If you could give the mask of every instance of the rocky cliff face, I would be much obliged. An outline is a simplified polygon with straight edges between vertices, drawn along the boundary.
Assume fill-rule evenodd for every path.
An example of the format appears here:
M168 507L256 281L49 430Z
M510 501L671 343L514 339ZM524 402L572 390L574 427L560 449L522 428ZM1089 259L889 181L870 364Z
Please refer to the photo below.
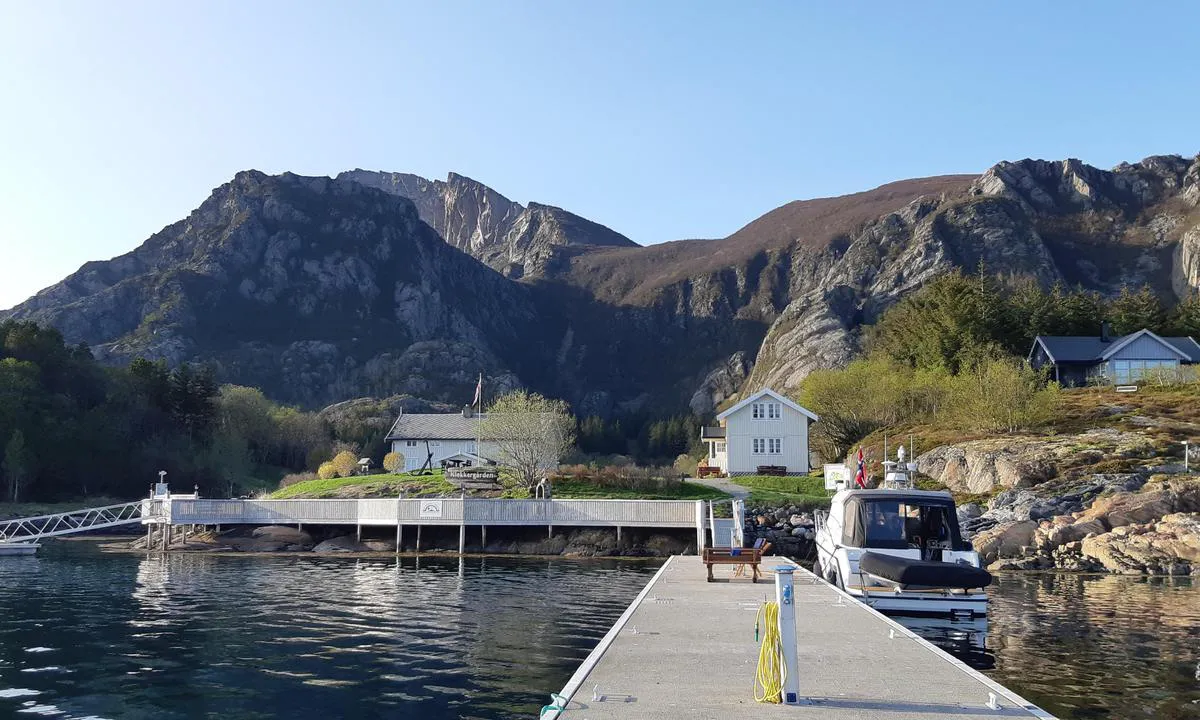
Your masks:
M311 406L362 395L403 395L461 403L482 369L495 389L523 385L565 398L583 413L709 411L735 394L766 385L787 391L815 368L843 365L860 350L861 329L906 294L942 272L983 265L1008 274L1114 292L1124 283L1148 283L1164 294L1182 295L1200 288L1200 158L1156 157L1103 172L1074 160L1001 163L980 176L951 176L898 182L856 195L788 203L721 240L687 240L640 248L621 235L556 207L516 204L490 188L453 173L443 183L405 174L352 171L331 179L242 172L191 214L122 257L93 263L2 316L48 322L116 362L138 355L217 362L224 380L259 385L279 399Z
M71 342L88 342L100 357L123 362L138 356L215 363L223 380L260 386L278 399L313 406L365 394L440 397L455 389L465 395L479 370L487 371L499 385L515 386L530 343L536 343L535 309L527 289L508 281L448 245L419 219L412 202L346 181L244 172L222 187L186 219L164 229L133 252L108 262L93 263L11 311L10 316L57 326Z
M571 246L636 247L634 242L608 228L553 206L531 203L526 207L510 200L494 190L467 177L450 172L446 181L432 181L410 174L354 170L339 174L338 179L353 181L413 200L422 220L432 227L451 245L473 256L505 275L515 278L543 273L560 248Z
M999 164L971 183L965 192L924 197L869 224L846 239L845 246L830 245L817 265L828 269L809 287L793 287L792 300L773 322L760 349L748 387L793 387L815 368L843 365L859 351L860 330L905 294L938 275L956 268L975 269L979 264L1011 276L1033 277L1043 283L1064 282L1114 294L1124 285L1149 285L1164 294L1182 296L1200 287L1200 159L1153 157L1137 164L1125 164L1106 172L1073 160L1051 162L1030 160Z

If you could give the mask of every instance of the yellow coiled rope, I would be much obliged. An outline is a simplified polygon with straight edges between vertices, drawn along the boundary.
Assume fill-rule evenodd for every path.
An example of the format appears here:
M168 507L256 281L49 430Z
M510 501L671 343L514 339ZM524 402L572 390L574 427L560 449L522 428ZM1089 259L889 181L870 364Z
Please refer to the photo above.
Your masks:
M779 605L775 602L764 602L756 618L756 635L761 620L764 628L754 686L754 696L756 701L762 703L780 703L783 687L786 677L786 666L783 654L783 646L779 631Z

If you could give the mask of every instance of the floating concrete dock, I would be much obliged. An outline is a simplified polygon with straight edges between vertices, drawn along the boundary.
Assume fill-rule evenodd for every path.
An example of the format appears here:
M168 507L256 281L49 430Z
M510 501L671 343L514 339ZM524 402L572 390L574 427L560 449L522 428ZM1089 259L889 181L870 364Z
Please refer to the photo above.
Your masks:
M705 567L696 556L674 556L664 565L577 671L560 694L568 703L562 712L548 711L542 718L601 720L605 718L821 718L829 720L875 718L1049 718L1053 716L937 648L889 618L856 601L803 570L795 571L795 608L801 705L755 703L753 689L759 649L754 637L755 618L762 602L775 599L774 574L768 570L785 560L765 559L766 579L755 585L745 578L732 578L732 566L717 566L718 582L707 583Z

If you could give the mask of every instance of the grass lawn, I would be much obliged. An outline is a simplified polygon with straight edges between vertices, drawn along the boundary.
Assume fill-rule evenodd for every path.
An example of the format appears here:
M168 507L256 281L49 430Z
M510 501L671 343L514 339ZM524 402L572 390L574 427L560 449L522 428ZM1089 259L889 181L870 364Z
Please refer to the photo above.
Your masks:
M311 498L395 497L402 492L407 496L426 495L457 495L460 491L445 479L442 470L436 470L431 475L397 474L383 474L301 482L270 494L270 499ZM598 485L581 481L559 481L553 485L553 497L563 499L672 499L693 500L726 499L728 495L718 490L692 483L667 486L659 490L636 490ZM508 498L528 498L526 492L519 487L503 491L501 496Z
M402 492L409 496L415 495L454 494L459 490L445 480L442 470L434 470L431 475L397 474L382 474L336 478L325 480L319 479L302 482L274 492L269 497L273 499L304 498L318 498L395 497Z
M826 508L832 494L824 489L824 477L811 475L805 476L768 476L753 475L729 478L731 482L749 488L751 492L747 502L751 505L797 505L803 509Z
M556 482L553 486L553 497L560 499L633 499L690 500L715 500L726 499L730 496L717 489L693 483L686 482L666 487L658 491L648 491L609 487L576 480Z

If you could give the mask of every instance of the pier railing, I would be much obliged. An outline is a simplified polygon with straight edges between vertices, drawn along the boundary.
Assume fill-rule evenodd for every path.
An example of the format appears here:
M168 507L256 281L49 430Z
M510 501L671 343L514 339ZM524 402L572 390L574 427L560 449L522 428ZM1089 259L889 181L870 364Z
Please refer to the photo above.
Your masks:
M679 500L528 500L441 498L294 500L172 499L164 511L169 523L207 525L228 524L330 524L394 526L398 524L427 525L548 525L606 527L695 527L697 522L697 501Z

